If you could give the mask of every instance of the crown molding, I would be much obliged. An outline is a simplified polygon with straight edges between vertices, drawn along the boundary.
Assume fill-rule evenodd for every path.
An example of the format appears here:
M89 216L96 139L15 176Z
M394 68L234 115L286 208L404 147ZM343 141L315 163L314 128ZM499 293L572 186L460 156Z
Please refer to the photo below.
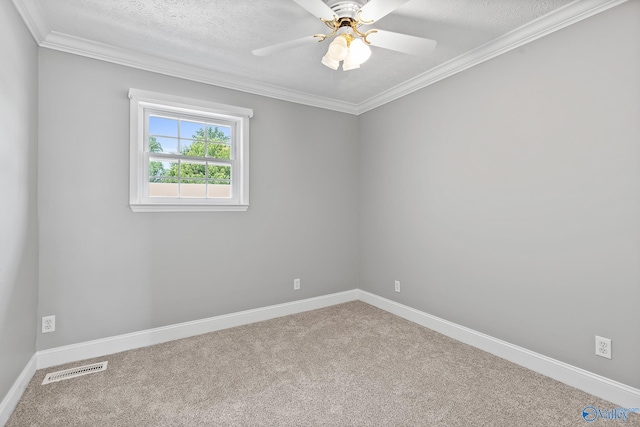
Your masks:
M28 0L13 0L13 4L22 18L37 44L40 45L49 33L50 33L51 29L46 21L44 13L37 2Z
M571 3L432 69L388 90L357 104L305 93L245 78L237 77L200 66L189 65L176 61L88 40L55 31L50 28L38 3L32 0L12 0L16 8L39 46L139 69L281 100L355 115L359 115L407 95L493 58L625 2L629 0L576 0Z
M296 103L338 111L355 115L357 111L357 105L323 97L311 95L245 78L237 77L203 67L186 64L173 60L120 48L54 31L50 31L45 40L40 43L41 47L65 52L139 69L240 91Z
M484 62L592 16L624 3L629 0L576 0L569 4L522 26L474 49L401 84L367 100L359 105L357 114L361 114L407 95L474 66Z

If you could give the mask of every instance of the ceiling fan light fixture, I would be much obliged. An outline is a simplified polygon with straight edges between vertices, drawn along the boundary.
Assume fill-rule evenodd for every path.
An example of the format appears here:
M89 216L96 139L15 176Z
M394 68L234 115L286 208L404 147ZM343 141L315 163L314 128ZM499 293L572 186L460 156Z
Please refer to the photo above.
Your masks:
M367 61L372 53L369 45L422 57L428 55L435 49L436 41L406 34L377 29L360 29L378 21L410 0L292 0L312 14L328 27L330 32L326 34L320 33L287 42L281 43L252 51L254 55L263 56L288 48L309 43L313 41L323 42L333 39L329 45L326 53L322 58L321 63L333 70L337 70L343 61L342 68L346 71L359 68L361 64Z
M340 64L340 62L330 57L328 53L322 58L321 63L324 65L334 70L337 70Z
M362 39L358 38L351 42L349 49L349 56L351 56L351 60L359 65L365 62L370 58L371 54L371 49Z
M370 0L349 0L329 1L325 1L337 17L349 17L355 19L357 18L357 12Z
M328 49L327 56L328 56L336 61L340 61L344 60L347 55L349 50L348 45L347 39L341 36L337 36L331 43Z
M350 54L344 59L342 67L343 71L349 71L351 70L360 68L360 64L358 62L354 61L351 54Z

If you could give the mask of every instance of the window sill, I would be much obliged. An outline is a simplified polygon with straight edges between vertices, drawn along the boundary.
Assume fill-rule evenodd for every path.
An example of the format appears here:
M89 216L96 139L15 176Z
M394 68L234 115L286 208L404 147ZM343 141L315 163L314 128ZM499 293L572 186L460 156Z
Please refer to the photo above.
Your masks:
M249 205L213 205L191 204L193 205L185 204L130 204L130 207L133 212L243 212L248 210Z

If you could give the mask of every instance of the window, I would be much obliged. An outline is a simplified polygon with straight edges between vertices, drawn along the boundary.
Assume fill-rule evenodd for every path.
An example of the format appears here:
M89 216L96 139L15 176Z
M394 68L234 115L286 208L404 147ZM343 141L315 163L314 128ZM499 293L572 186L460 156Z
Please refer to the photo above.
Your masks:
M250 109L138 90L129 89L131 123L130 148L130 207L134 212L219 211L246 211L249 204L249 163L249 120L254 112Z

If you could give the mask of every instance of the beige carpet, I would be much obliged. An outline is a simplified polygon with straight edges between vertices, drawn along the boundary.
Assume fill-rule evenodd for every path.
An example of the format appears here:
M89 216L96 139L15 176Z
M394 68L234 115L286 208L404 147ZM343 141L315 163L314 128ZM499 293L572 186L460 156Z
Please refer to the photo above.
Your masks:
M640 418L636 414L626 422L600 419L589 425L582 417L582 409L589 405L609 411L617 406L432 331L361 302L353 302L326 308L49 369L37 371L6 426L403 426L560 426L613 425L640 426ZM110 362L106 371L41 386L45 373L103 360Z

